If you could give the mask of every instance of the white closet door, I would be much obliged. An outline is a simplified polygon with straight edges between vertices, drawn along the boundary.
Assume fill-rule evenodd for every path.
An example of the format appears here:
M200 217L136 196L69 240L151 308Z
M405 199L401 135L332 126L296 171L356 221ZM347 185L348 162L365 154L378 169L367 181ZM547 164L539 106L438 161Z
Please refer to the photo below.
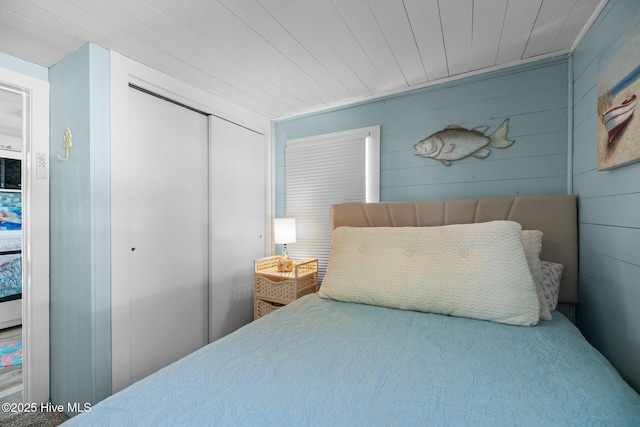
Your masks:
M216 117L211 117L211 234L212 249L211 266L210 316L209 340L213 341L230 333L253 320L253 260L266 256L264 233L267 216L265 207L266 203L266 149L264 135Z
M130 382L135 382L206 344L208 333L208 148L208 117L201 114L134 89L129 89L129 165L130 199L131 266L129 295L130 335Z

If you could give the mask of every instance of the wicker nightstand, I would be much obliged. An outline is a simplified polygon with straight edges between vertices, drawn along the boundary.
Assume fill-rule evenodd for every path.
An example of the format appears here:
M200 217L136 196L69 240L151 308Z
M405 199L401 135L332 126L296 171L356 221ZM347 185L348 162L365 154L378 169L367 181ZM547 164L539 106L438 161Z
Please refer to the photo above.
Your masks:
M318 288L318 259L302 259L294 260L294 270L289 273L278 272L277 268L278 256L274 256L261 259L255 261L254 278L254 319L257 319L305 295L317 292Z

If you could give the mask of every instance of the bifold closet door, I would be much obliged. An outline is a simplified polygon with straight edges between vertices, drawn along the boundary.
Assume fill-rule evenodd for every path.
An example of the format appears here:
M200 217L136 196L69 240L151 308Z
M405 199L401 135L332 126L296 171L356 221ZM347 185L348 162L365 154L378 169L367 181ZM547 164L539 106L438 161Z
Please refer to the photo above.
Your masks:
M208 160L209 156L208 117L199 113L135 89L129 88L129 134L130 236L129 328L130 382L135 382L206 344L208 339L208 238L209 234L208 209Z
M266 207L266 148L264 135L225 120L211 116L211 168L212 172L211 187L211 227L212 245L211 252L209 341L214 341L253 321L253 278L254 260L264 257L266 253L264 234L265 224L268 219Z

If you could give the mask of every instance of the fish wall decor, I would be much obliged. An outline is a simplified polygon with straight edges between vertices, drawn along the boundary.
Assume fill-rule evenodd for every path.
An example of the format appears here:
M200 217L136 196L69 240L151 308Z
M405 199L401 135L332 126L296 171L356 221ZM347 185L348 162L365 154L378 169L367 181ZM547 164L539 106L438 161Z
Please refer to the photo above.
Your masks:
M508 123L510 119L506 119L494 133L488 136L483 135L490 126L480 126L469 130L456 125L450 125L444 129L431 135L414 145L414 154L419 156L432 158L440 161L447 166L451 165L452 161L471 156L483 159L487 157L491 151L488 147L502 149L510 147L516 141L507 139Z

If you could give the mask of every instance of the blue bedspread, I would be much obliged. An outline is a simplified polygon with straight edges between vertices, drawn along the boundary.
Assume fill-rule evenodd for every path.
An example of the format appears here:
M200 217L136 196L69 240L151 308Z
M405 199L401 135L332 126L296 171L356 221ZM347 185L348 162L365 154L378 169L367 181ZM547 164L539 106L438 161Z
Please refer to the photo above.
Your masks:
M640 396L627 385L601 354L591 347L567 319L555 312L553 320L534 327L521 327L474 320L337 302L310 295L276 312L251 323L233 334L203 348L96 405L91 411L72 418L65 426L111 425L116 426L230 426L392 426L444 425L495 426L611 425L624 426L640 425Z

